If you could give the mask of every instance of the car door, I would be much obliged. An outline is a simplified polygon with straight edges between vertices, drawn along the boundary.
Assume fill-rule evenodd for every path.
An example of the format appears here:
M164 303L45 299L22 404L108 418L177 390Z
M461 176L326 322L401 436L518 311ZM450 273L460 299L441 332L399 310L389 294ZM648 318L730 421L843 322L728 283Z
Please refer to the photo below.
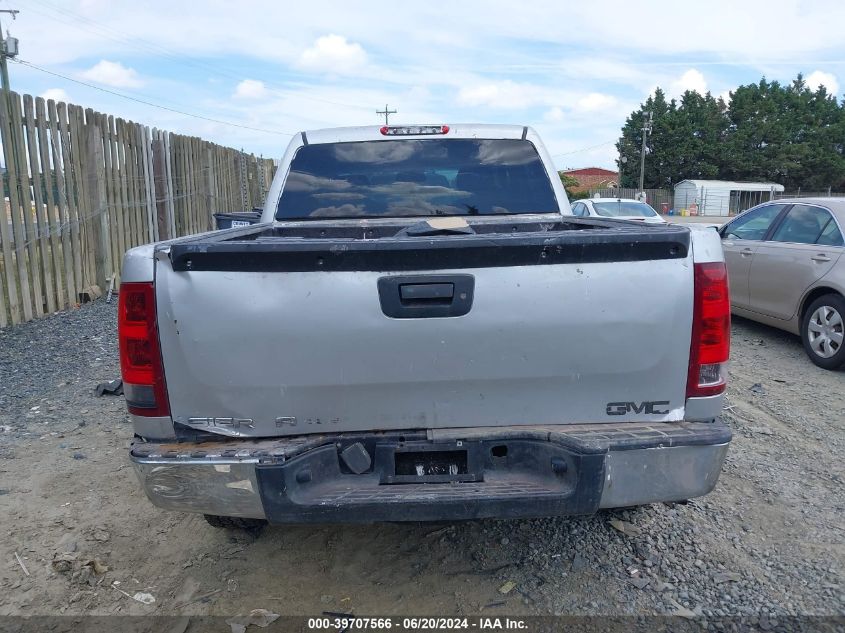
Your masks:
M789 205L777 203L763 205L746 212L724 226L720 231L727 270L729 278L731 306L749 309L749 276L752 259L757 249L771 229L775 221Z
M842 235L834 217L830 211L819 206L804 204L794 204L775 227L770 237L758 246L751 263L749 278L750 309L765 315L784 320L792 318L798 310L800 300L806 289L830 271L842 252Z

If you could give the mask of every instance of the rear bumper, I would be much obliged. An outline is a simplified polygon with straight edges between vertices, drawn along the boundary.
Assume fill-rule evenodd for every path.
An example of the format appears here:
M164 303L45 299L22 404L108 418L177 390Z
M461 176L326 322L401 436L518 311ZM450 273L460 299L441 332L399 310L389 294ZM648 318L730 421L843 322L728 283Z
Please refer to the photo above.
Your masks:
M130 456L148 499L161 508L210 514L268 519L272 523L310 523L445 520L590 514L601 508L623 507L662 501L677 501L708 494L716 484L731 436L730 430L719 421L708 423L611 424L541 427L471 428L444 430L297 437L271 440L160 444L134 443ZM406 461L422 460L429 451L461 456L460 474L416 477L399 476L397 454L411 452ZM371 467L361 474L352 474L339 454L342 450L359 442L371 457Z

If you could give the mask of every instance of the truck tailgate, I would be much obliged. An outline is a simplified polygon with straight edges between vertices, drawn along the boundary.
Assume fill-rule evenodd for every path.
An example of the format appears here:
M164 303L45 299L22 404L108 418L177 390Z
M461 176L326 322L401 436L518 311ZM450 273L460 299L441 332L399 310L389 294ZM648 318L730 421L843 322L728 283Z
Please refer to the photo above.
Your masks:
M408 241L387 250L401 255L385 258L384 243L370 251L362 241L332 242L323 256L303 257L304 239L234 241L215 256L215 246L198 242L160 248L156 254L156 292L162 353L173 421L219 434L250 437L341 431L640 421L683 420L693 301L692 258L685 229L636 226L619 223L625 239L609 245L590 231L537 237L533 255L525 256L526 233L511 242L522 254L512 255L507 236L495 241L489 258L469 248L457 256L419 257L408 244L421 248L479 236ZM448 313L464 294L465 310ZM337 265L339 252L350 265ZM297 252L297 260L279 254Z

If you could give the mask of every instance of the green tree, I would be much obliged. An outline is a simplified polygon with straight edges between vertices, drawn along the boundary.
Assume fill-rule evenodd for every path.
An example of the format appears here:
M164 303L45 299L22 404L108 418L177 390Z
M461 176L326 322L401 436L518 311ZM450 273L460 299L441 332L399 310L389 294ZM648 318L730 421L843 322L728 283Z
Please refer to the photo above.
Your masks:
M732 158L724 170L733 178L751 178L769 180L782 184L788 189L812 189L839 188L845 185L845 157L843 153L843 141L845 130L843 107L822 87L813 92L799 75L788 87L762 79L759 83L740 87L734 93L728 113L731 125L727 148Z
M624 187L638 187L639 180L642 135L641 131L649 111L653 112L652 133L647 137L644 177L644 188L670 188L676 183L686 178L716 178L721 168L722 148L727 125L724 102L707 93L703 96L696 92L686 91L679 103L674 100L667 102L664 93L659 88L627 121L617 148L627 160L620 164L623 168L622 182Z
M681 98L680 104L674 112L671 124L671 137L666 140L673 145L670 152L672 159L666 170L666 179L670 187L683 179L715 179L719 177L724 158L723 145L727 130L726 107L722 99L716 99L709 93L702 95L694 91L686 91Z
M777 82L767 82L764 77L759 83L741 86L733 93L728 111L729 125L726 147L729 158L723 166L723 172L727 179L769 181L783 184L789 188L795 175L797 165L788 160L784 150L789 143L790 131L797 113L786 90Z
M841 103L823 87L812 91L801 76L787 86L761 79L758 83L741 86L732 92L729 106L720 98L688 91L679 100L667 101L660 88L627 119L617 146L619 153L628 160L620 163L622 185L635 188L639 181L641 130L649 110L654 113L653 133L648 137L644 183L646 188L667 188L686 178L777 182L792 190L800 188L806 190L845 189L845 103Z
M648 112L652 112L653 120L653 133L647 137L644 187L649 188L659 187L662 176L664 156L658 156L657 160L648 160L666 131L665 127L668 122L668 115L675 106L667 102L663 91L659 88L634 112L628 117L622 131L622 136L616 145L620 156L627 159L617 163L620 173L621 187L637 187L639 182L642 130L648 118Z

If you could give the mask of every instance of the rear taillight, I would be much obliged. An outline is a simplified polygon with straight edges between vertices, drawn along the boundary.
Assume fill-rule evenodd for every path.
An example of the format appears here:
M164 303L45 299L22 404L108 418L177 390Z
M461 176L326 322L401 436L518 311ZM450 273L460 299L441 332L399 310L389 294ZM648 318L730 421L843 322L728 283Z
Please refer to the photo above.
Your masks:
M154 285L150 283L122 283L119 292L118 330L121 370L125 397L130 413L145 417L168 416L170 412L158 338Z
M715 395L723 392L726 388L727 366L730 350L730 304L727 272L724 262L694 264L694 306L688 380L686 393L687 397L698 397Z

